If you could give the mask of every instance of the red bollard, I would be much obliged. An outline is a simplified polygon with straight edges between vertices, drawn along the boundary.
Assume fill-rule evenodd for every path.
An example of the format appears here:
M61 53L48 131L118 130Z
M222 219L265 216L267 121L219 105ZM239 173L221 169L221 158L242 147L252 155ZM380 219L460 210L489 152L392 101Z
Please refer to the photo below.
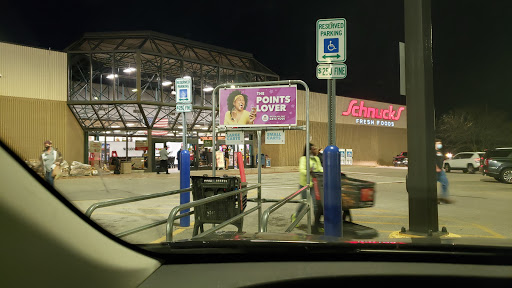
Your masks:
M244 167L244 161L243 156L241 152L237 152L237 161L240 173L241 183L246 182L246 177Z

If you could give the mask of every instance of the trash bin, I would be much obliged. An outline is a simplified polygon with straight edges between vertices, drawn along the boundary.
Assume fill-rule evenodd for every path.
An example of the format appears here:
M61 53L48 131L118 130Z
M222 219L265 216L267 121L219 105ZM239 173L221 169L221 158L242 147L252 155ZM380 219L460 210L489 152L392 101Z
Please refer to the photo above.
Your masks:
M197 235L199 228L204 232L203 224L219 224L236 216L243 212L247 205L247 191L243 193L194 207L194 214L195 220L194 225L193 236ZM238 177L219 177L197 176L191 176L192 182L192 195L194 201L206 198L220 194L240 189L242 180ZM239 232L242 232L243 222L243 217L231 224L237 227Z

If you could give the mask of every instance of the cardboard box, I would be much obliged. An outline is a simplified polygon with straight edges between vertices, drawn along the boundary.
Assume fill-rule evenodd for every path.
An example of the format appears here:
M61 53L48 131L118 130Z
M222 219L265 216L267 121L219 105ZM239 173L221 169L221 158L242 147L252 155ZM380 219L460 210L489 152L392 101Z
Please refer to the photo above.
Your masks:
M132 165L131 162L122 162L121 165L121 174L131 174L132 168L131 170Z

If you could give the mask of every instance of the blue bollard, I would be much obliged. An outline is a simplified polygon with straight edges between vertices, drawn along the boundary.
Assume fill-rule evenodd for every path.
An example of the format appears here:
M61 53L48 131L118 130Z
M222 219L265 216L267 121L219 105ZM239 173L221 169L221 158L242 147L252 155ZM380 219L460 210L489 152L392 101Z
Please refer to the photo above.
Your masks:
M180 167L180 189L190 188L190 154L188 150L182 150L180 154L181 159L179 163ZM190 192L184 192L180 194L180 205L185 204L190 202ZM186 216L180 219L180 227L190 227L190 216ZM182 210L180 214L188 213L191 209L185 209L187 210Z
M338 147L334 146L329 146L324 149L323 155L324 173L324 227L326 236L342 237L342 215L341 178L340 155Z

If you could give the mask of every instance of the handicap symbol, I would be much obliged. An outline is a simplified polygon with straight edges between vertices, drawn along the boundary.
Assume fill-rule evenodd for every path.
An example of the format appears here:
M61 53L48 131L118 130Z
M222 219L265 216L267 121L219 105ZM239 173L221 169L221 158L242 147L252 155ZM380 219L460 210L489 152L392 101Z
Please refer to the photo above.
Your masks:
M332 51L336 49L336 48L332 43L332 41L329 41L329 44L327 48L329 51Z
M338 53L339 51L339 39L337 38L326 38L328 39L324 39L324 53Z
M187 94L187 89L180 89L180 97L178 98L183 99L188 99Z

